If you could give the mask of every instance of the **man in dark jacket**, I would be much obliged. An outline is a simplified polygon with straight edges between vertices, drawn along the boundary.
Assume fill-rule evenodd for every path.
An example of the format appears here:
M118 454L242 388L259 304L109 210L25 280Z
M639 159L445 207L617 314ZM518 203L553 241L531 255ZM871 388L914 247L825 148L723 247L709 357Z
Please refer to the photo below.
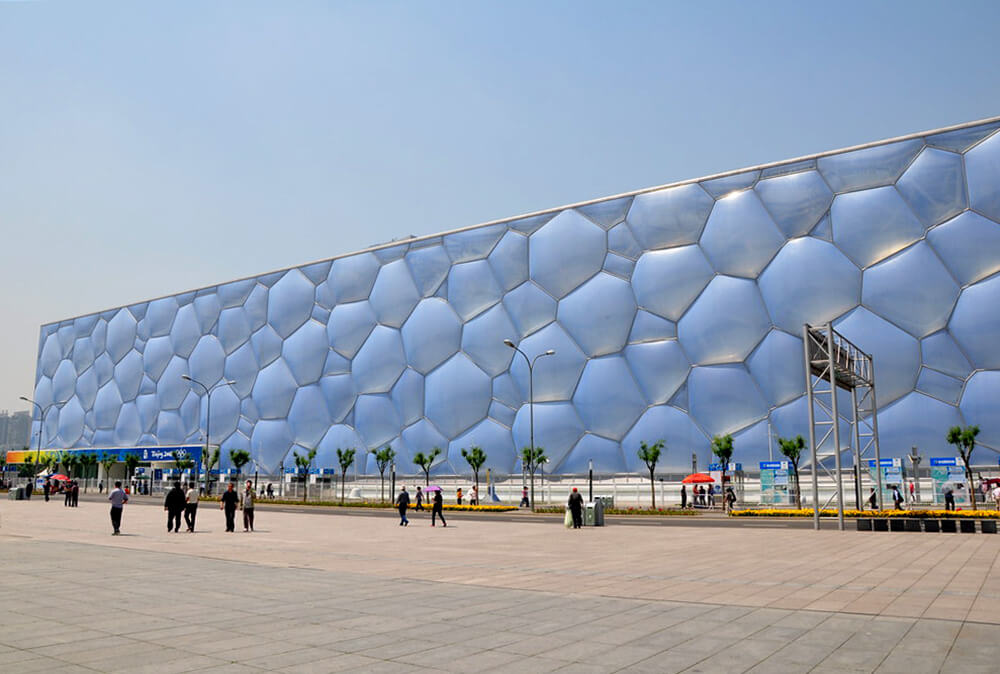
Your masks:
M234 483L230 482L227 487L227 491L223 492L220 498L220 509L224 509L226 521L226 532L235 532L235 514L239 501L239 495L234 488Z
M408 526L408 520L406 516L406 511L409 505L409 496L404 484L401 489L399 494L396 500L396 504L401 518L400 526Z
M181 524L181 515L184 510L186 503L185 495L180 486L180 481L175 481L172 488L166 494L164 505L164 510L168 512L168 532L179 532Z
M574 529L581 528L582 524L583 499L581 494L579 494L577 488L574 487L569 497L568 504L572 517Z
M432 527L435 526L435 522L436 518L440 518L444 527L448 526L443 515L443 496L442 492L439 488L434 494L432 504Z

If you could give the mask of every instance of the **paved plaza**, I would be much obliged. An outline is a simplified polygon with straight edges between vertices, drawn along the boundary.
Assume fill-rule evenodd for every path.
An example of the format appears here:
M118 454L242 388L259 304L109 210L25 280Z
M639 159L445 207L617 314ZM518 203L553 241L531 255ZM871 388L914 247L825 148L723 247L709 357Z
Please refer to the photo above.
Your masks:
M760 521L738 528L677 526L609 526L602 529L566 530L559 521L490 521L449 514L449 527L429 527L429 517L418 513L404 529L390 511L379 516L257 511L257 533L225 533L223 517L215 504L202 504L197 533L167 534L161 507L136 504L126 506L122 537L111 537L106 506L83 499L76 510L34 499L29 502L0 501L0 671L258 672L409 672L413 671L506 672L995 672L1000 670L1000 536L914 533L866 533L770 528Z

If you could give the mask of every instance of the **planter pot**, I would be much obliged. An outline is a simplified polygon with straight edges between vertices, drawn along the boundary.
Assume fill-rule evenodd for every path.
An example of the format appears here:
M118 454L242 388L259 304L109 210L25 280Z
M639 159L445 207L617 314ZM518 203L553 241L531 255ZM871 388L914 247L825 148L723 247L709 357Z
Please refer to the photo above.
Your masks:
M963 519L959 521L961 533L976 533L976 521Z
M898 532L899 531L904 531L904 520L900 519L889 519L889 525L890 531Z
M997 520L981 520L981 529L982 533L997 534Z
M859 518L856 520L857 530L860 531L872 531L872 520L867 518Z
M920 519L904 519L905 527L905 531L910 532L920 532L921 528Z
M956 521L951 519L942 519L941 522L941 531L944 533L957 533L957 528Z
M874 531L888 531L889 529L888 520L884 519L873 519L872 522Z
M940 520L928 519L924 521L924 531L931 533L937 533L941 531L940 524Z

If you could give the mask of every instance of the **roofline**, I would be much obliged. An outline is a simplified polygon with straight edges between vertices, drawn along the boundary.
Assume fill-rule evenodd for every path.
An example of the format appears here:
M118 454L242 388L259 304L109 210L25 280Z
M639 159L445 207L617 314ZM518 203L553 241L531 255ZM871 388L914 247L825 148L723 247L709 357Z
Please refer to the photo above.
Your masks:
M987 118L908 134L895 137L792 158L760 164L708 175L640 189L497 219L426 235L410 237L375 245L355 251L228 280L188 290L184 290L86 313L41 324L40 328L134 305L201 291L222 285L244 281L349 257L406 244L410 244L490 226L524 219L607 201L640 195L661 190L740 174L756 170L760 170L822 158L830 156L963 129L1000 121L1000 115Z

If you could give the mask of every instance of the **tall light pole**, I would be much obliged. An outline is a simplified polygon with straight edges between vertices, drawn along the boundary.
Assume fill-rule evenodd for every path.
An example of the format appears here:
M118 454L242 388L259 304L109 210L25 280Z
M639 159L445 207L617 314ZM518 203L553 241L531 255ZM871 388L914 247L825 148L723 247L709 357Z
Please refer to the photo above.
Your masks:
M43 408L40 404L25 396L19 396L20 400L28 402L35 406L39 411L39 427L36 456L36 466L40 461L40 452L42 441L42 435L44 427L44 421L46 413L54 406L62 406L69 402L69 400L52 402Z
M180 378L201 387L205 391L206 399L206 418L205 441L205 449L201 461L198 462L198 474L201 468L210 451L210 411L211 393L222 386L232 386L238 382L225 380L219 382L209 388L203 383L194 379L186 374L182 374ZM210 477L206 470L206 493L209 493L210 481Z
M593 460L589 458L588 462L589 478L589 488L588 501L593 503Z
M529 370L529 440L532 462L531 477L531 507L533 511L535 507L534 478L535 448L533 430L534 430L533 415L533 368L536 361L541 357L554 355L555 351L551 349L537 355L531 360L526 353L517 347L511 339L504 339L503 343L517 352L524 358Z

